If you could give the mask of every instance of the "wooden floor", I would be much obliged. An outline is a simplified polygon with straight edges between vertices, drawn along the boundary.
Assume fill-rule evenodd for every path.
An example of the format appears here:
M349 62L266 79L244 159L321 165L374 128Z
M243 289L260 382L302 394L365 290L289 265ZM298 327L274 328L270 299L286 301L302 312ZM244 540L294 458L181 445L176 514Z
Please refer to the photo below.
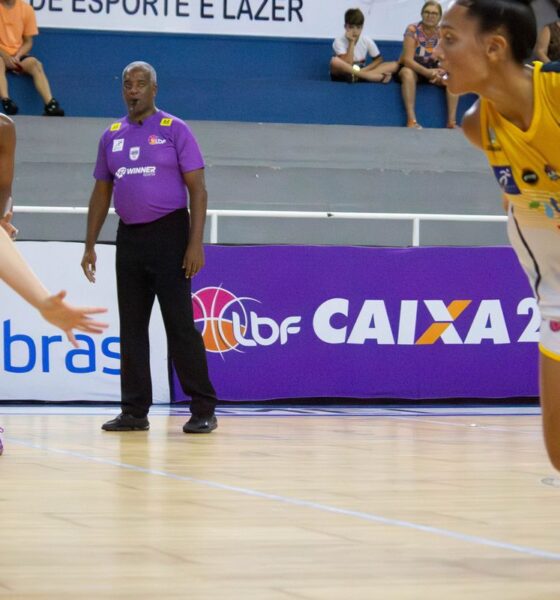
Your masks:
M98 426L115 412L106 409L104 414L50 413L45 407L38 414L0 410L5 452L0 459L0 598L50 600L113 598L117 599L262 600L445 600L558 600L560 596L560 483L544 455L538 415L456 416L221 416L219 429L210 436L185 436L180 429L186 417L152 414L150 432L103 433Z

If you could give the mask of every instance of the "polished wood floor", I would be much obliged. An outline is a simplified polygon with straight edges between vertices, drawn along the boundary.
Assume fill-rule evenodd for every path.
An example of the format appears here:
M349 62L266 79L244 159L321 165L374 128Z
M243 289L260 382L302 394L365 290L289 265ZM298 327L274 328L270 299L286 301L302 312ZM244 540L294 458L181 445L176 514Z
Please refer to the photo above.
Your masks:
M463 600L558 600L560 596L560 483L544 455L538 415L458 416L221 416L219 429L210 436L185 436L181 430L185 417L153 414L151 431L117 434L103 433L98 426L111 415L51 414L44 408L41 414L0 412L6 453L0 458L0 598L44 600L95 598L221 600Z

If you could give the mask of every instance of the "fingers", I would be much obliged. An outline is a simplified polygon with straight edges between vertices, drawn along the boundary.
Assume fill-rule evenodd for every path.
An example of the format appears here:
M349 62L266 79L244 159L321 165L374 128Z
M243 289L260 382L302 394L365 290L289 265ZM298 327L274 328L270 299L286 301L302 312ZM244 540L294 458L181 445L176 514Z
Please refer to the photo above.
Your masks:
M86 277L91 283L95 283L96 277L96 261L97 257L95 251L89 250L84 253L81 263L82 268L84 273Z
M185 267L185 277L189 279L195 277L197 273L201 270L201 265L199 265L195 263L191 263L191 264Z
M81 307L79 310L83 312L85 314L94 314L105 313L109 310L107 308L97 307Z
M84 323L76 326L75 328L80 331L87 333L91 333L98 334L103 333L107 329L108 325L107 323L92 321L93 322Z
M73 347L77 348L79 347L76 339L72 331L73 330L69 330L65 332L68 340L71 343Z
M84 273L86 277L91 283L95 283L95 275L96 271L95 264L90 263L83 260L82 264L82 268Z

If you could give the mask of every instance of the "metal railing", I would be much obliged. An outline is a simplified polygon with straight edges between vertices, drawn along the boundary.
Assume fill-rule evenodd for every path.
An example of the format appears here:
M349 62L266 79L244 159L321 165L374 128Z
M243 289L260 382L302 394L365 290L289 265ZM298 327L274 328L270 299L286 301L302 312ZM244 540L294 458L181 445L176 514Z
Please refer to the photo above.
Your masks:
M381 213L347 212L299 211L238 210L209 209L207 213L210 221L210 243L214 244L218 243L218 218L274 218L307 219L383 220L400 221L404 220L412 222L412 246L420 246L420 222L506 222L508 218L504 215L469 215L447 214L411 213ZM19 205L13 208L16 213L50 214L69 214L76 215L87 214L87 207L65 207L23 206ZM114 214L114 209L110 209L109 213Z

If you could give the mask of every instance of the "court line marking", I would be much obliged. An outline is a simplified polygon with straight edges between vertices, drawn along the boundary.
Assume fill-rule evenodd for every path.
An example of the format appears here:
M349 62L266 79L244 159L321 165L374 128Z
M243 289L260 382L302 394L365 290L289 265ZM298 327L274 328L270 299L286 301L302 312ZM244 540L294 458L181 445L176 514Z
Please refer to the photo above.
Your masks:
M384 517L380 515L336 507L330 505L261 491L173 473L161 470L151 469L70 450L49 447L15 438L3 437L6 441L27 447L79 459L117 467L131 471L168 478L174 480L192 483L223 491L239 493L246 496L278 502L287 505L302 507L363 520L384 525L403 528L484 546L496 548L534 557L543 558L560 562L560 554L536 548L518 545L473 535L465 534L455 531L393 518Z
M461 423L449 421L441 421L429 418L424 418L420 417L424 423L428 423L432 424L441 425L448 427L454 427L470 429L475 429L485 431L510 433L530 435L536 437L542 437L541 430L535 431L521 430L512 427L496 426L491 425L477 424L473 427L472 423ZM420 416L390 416L391 419L408 421L417 420ZM516 415L486 415L492 417L495 416L514 416ZM476 417L477 415L460 415L461 416ZM534 416L532 415L520 415L523 416ZM487 416L485 415L479 415L477 416Z

